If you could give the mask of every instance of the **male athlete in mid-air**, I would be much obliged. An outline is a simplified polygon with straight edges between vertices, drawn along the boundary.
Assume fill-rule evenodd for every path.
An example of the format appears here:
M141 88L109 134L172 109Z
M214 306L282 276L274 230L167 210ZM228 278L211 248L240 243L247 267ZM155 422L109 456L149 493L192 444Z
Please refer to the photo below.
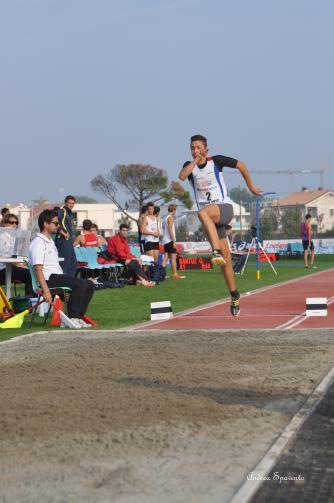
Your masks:
M228 196L226 186L222 175L223 167L238 169L243 177L250 191L255 195L260 195L262 190L253 186L247 167L242 161L221 155L208 157L207 139L201 135L193 135L191 139L191 153L194 161L187 161L180 172L179 177L183 182L187 177L193 188L196 202L199 210L198 215L213 249L212 261L214 265L222 265L225 280L231 294L231 313L234 317L240 314L240 294L237 290L231 261L231 255L226 236L226 227L233 218L233 210L232 201Z

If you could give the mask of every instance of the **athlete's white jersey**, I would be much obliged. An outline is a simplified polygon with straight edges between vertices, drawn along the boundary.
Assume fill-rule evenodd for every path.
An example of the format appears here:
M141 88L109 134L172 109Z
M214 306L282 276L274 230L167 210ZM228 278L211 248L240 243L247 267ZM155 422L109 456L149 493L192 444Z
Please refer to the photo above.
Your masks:
M168 220L173 217L171 216L173 215L169 214L167 216L163 218L162 226L163 234L163 238L162 243L165 244L169 243L169 242L173 241L171 236L168 224ZM173 221L172 229L174 237L175 237L175 222Z
M146 226L145 230L154 233L159 231L158 220L155 216L147 216L146 219ZM143 235L145 242L159 242L159 237L157 237L153 235L145 235L147 234Z
M211 204L233 204L227 193L227 190L222 173L222 168L214 162L215 158L223 158L223 156L216 156L213 158L208 156L206 165L200 168L196 165L188 178L193 188L196 202L199 209ZM229 160L234 161L236 166L237 160L230 158L224 158Z

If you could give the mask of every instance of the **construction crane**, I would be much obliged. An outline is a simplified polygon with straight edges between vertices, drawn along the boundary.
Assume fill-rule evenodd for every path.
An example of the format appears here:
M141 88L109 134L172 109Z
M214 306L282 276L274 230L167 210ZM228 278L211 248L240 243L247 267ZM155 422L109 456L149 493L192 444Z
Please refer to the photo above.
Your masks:
M306 169L296 170L289 169L275 170L251 170L251 174L260 174L267 175L286 174L291 175L300 174L320 174L320 185L322 189L323 187L323 180L324 174L326 170L330 165L330 159L329 159L317 170ZM234 171L232 171L228 173L234 173Z

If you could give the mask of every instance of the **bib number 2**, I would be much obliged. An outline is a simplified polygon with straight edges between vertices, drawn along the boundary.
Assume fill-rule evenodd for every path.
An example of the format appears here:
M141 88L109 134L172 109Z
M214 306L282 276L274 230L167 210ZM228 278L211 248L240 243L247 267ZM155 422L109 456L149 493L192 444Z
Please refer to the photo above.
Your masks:
M211 193L210 192L206 192L206 198L207 202L211 202Z

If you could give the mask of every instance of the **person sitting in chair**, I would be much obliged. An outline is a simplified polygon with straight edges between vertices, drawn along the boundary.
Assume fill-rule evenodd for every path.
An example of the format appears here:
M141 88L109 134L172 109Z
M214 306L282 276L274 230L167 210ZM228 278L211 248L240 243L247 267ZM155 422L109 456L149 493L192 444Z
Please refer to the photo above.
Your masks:
M137 285L148 286L155 286L155 283L148 281L144 272L141 266L141 259L131 254L128 242L128 236L129 226L126 224L121 224L119 228L119 232L108 241L107 250L111 258L125 265L128 272Z
M103 247L106 246L106 239L100 234L99 233L98 225L96 223L92 223L91 231L96 234L96 235L98 239L98 245L99 247Z
M78 246L85 247L101 247L104 243L93 229L93 224L91 220L85 219L83 222L83 232L74 239L73 245L74 247Z
M49 288L68 287L72 290L68 302L68 315L72 320L76 328L91 327L83 319L95 290L94 284L90 281L85 279L80 279L68 274L64 274L62 269L59 264L59 259L58 252L52 237L59 225L58 217L58 213L52 210L47 209L42 211L38 218L38 223L40 231L30 245L28 257L31 264L34 268L37 280L43 292L45 300L50 304L52 303L52 295Z

